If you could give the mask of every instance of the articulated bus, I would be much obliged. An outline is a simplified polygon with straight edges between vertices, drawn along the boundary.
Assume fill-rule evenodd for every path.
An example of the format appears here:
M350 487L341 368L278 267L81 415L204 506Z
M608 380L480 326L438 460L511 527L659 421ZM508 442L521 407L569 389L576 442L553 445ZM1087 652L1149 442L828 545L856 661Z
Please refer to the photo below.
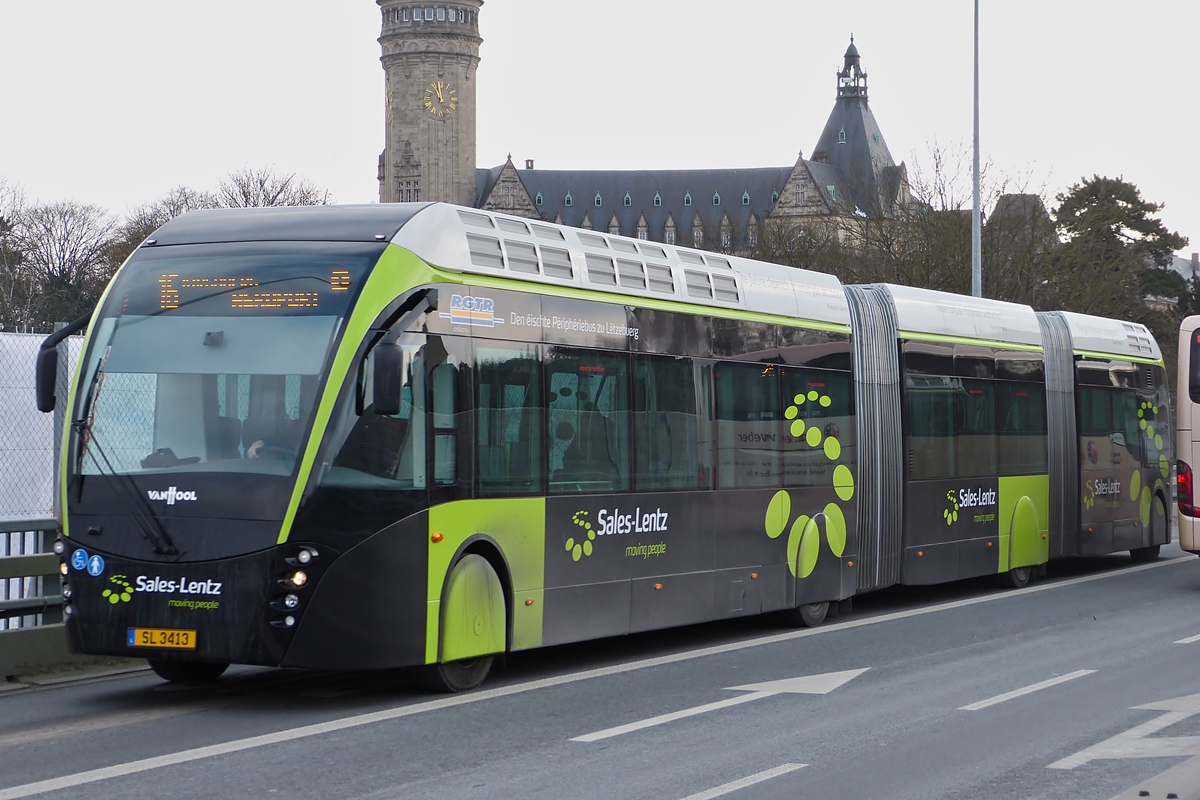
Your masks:
M1173 439L1164 368L1156 342L1140 325L892 285L844 286L829 275L441 204L191 212L158 229L117 273L92 318L67 405L61 456L62 557L68 637L78 653L147 657L162 678L186 682L214 680L232 663L330 669L416 668L425 684L446 692L474 688L505 652L770 612L797 624L816 625L852 596L896 584L931 584L990 574L1021 588L1052 558L1129 550L1138 559L1153 559L1170 535L1165 512ZM48 339L39 358L39 407L54 408L55 344L83 321Z

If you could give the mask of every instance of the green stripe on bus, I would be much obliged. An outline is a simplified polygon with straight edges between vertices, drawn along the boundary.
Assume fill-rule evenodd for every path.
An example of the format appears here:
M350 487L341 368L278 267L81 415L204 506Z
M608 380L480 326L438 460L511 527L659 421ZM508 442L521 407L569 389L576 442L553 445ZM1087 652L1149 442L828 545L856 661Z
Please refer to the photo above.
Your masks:
M1042 346L1008 342L986 339L975 339L958 336L906 331L900 330L897 335L902 339L978 346L1001 350L1012 350L1041 353L1045 351Z
M371 326L385 309L404 293L417 286L441 280L426 263L408 251L394 246L388 246L371 272L351 313L347 319L339 347L328 375L290 501L276 542L283 545L288 539L297 511L311 475L317 451L326 430L342 385L355 357Z
M1160 359L1154 359L1124 354L1105 353L1099 351L1077 350L1074 351L1074 355L1108 361L1127 361L1159 366L1165 368L1165 363Z

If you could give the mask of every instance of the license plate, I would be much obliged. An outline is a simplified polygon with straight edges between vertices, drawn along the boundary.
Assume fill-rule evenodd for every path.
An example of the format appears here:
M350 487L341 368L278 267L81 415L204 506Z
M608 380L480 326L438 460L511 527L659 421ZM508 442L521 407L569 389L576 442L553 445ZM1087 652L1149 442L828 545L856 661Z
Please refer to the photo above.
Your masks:
M127 641L129 647L147 647L171 649L196 649L196 630L134 628L129 628L128 632Z

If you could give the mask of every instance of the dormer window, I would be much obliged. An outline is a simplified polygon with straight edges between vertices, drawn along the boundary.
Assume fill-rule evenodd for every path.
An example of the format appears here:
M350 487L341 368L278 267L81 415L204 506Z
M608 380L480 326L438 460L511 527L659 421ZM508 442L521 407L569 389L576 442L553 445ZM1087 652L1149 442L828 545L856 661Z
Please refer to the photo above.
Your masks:
M632 203L631 197L629 193L627 192L624 197L623 204L626 207L631 207Z
M843 128L839 131L838 138L839 143L846 143L847 139L846 130Z
M661 195L658 193L656 193L653 203L654 207L661 207L662 203Z
M684 201L684 205L688 207L692 206L692 198L689 191L685 196Z
M595 207L602 207L602 197L600 193L597 193L595 197L594 202Z
M535 198L535 202L536 206L541 207L543 204L543 195L539 192Z
M748 192L744 192L742 200L742 206L749 206L751 202L750 196L749 196Z
M712 202L713 206L719 206L721 203L721 201L719 193L714 193L713 200Z
M573 204L573 200L571 195L569 191L565 197L564 204L567 207L571 207Z

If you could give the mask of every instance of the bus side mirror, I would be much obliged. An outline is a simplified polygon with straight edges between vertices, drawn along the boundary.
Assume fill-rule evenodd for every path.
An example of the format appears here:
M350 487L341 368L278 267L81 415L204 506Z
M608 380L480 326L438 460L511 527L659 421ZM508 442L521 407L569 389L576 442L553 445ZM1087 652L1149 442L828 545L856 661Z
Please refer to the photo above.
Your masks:
M58 352L56 347L40 349L37 355L36 370L36 400L38 410L43 413L48 413L54 411L56 404L56 386L58 370Z
M374 413L379 416L394 416L401 412L401 393L403 380L404 358L403 348L395 344L379 344L374 351L372 404Z

